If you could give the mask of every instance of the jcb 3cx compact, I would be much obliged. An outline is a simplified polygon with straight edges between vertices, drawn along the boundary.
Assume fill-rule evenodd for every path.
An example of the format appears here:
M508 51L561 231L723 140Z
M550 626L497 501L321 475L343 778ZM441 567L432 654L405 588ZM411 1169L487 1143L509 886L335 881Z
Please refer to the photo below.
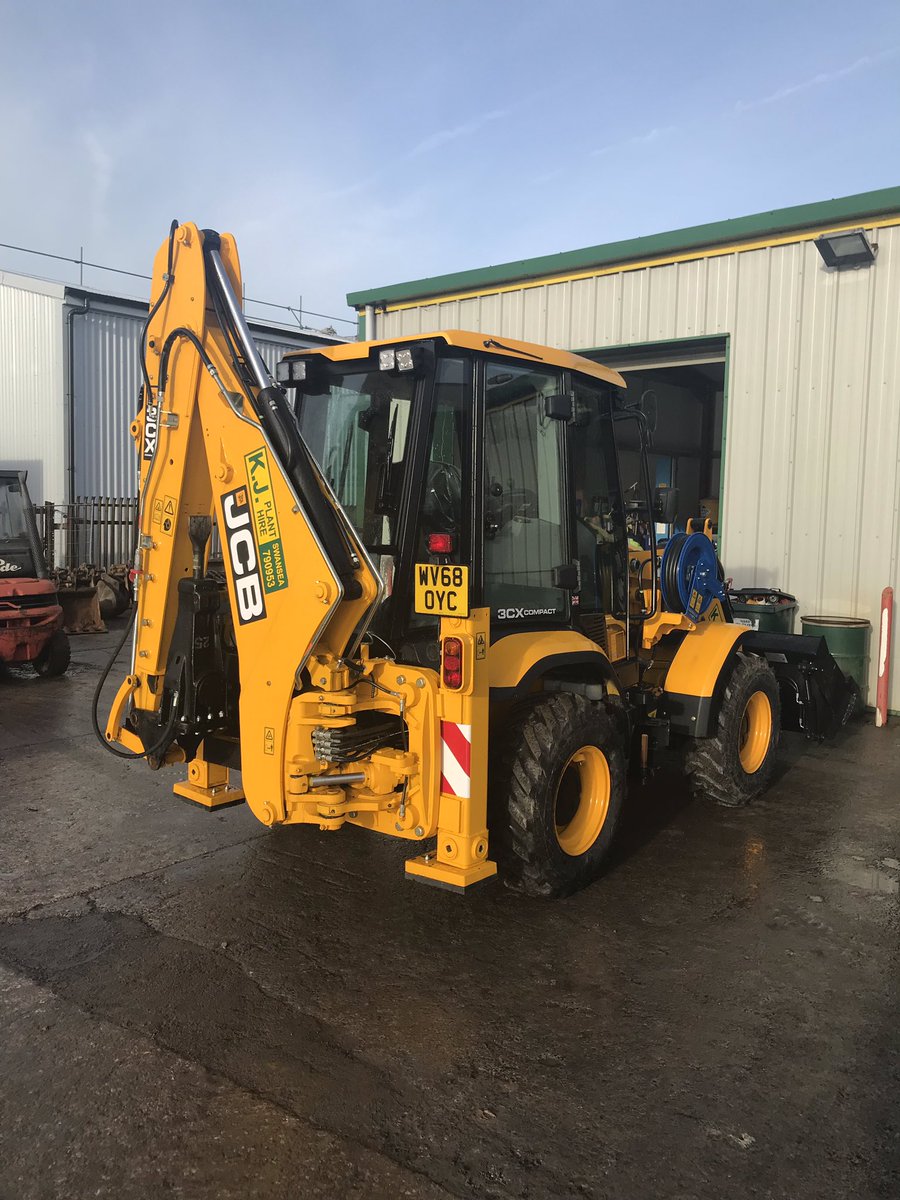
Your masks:
M209 808L244 799L264 825L311 823L330 831L349 823L414 843L408 876L459 891L501 872L513 886L532 894L562 896L594 879L609 851L625 799L628 761L649 762L662 745L679 752L695 789L725 804L744 804L767 786L782 725L817 739L835 733L853 709L855 693L819 639L761 634L732 622L709 529L677 534L658 557L655 525L674 521L676 497L651 488L643 416L625 406L623 378L596 363L559 350L459 330L291 353L271 380L244 322L238 254L232 236L175 224L156 258L144 352L143 402L132 426L141 469L136 618L131 665L100 737L115 754L145 756L151 766L187 763L187 780L174 791ZM208 547L214 520L223 546L224 574L212 570ZM228 780L231 767L241 769L241 789Z

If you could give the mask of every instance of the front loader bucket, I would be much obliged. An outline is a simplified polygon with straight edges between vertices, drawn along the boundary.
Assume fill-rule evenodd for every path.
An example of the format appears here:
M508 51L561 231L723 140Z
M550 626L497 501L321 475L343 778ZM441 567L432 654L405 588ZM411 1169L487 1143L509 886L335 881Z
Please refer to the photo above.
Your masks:
M102 633L108 631L101 616L97 587L79 587L72 589L60 589L58 593L59 602L63 610L64 629L70 634L93 633Z
M741 641L741 648L765 655L779 683L781 699L781 717L783 729L803 731L810 740L821 740L833 737L860 708L859 685L841 671L822 637L762 632L748 633Z

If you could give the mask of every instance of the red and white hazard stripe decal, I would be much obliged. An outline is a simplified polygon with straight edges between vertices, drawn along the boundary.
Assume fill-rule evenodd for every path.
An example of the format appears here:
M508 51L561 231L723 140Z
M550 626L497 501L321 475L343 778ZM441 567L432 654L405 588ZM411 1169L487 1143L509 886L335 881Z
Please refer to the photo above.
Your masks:
M471 782L471 725L442 721L441 726L442 753L441 770L441 792L460 797L469 797Z

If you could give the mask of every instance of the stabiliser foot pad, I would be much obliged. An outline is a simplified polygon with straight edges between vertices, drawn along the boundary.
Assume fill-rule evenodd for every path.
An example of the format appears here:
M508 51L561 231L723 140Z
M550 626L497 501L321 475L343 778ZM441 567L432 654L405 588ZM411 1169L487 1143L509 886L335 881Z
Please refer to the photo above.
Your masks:
M497 866L495 862L486 860L465 868L461 868L437 861L434 857L419 856L406 861L406 877L411 880L458 893L462 893L495 877L497 873Z
M244 802L245 796L242 789L225 785L207 788L192 784L188 782L184 782L173 785L173 792L178 796L188 800L210 810L236 805Z

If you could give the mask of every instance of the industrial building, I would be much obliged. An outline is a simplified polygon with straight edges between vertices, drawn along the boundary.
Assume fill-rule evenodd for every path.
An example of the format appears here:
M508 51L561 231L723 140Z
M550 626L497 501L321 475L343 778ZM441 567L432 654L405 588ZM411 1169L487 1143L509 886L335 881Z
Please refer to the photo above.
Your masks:
M0 271L0 391L4 419L0 448L0 466L28 471L29 488L34 502L68 503L79 497L130 497L137 493L136 456L128 428L136 408L140 380L139 344L147 303L95 290ZM339 339L251 319L249 323L264 360L272 370L285 351Z
M876 624L883 587L896 584L900 549L900 191L897 187L552 255L350 293L347 300L360 314L360 337L392 337L458 327L570 349L620 370L655 428L655 480L679 487L684 515L706 509L718 520L721 557L735 585L785 589L797 596L801 611L867 618ZM891 708L900 709L900 654L894 650ZM869 696L874 695L876 635L870 657ZM621 462L625 485L630 463Z

